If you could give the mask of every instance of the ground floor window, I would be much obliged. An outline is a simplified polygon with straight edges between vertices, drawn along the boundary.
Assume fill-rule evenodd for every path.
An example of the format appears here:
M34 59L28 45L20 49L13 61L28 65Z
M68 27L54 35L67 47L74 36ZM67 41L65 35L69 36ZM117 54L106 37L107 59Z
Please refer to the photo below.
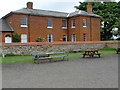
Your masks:
M76 40L76 35L74 34L72 34L72 42L75 42Z
M21 34L21 43L27 43L27 34Z
M86 41L86 34L83 34L84 41Z
M53 35L52 34L48 34L47 37L47 41L49 42L53 42Z
M65 35L63 35L63 41L67 42L65 41L67 41L67 36Z
M5 43L12 43L12 38L10 34L7 34L5 37Z

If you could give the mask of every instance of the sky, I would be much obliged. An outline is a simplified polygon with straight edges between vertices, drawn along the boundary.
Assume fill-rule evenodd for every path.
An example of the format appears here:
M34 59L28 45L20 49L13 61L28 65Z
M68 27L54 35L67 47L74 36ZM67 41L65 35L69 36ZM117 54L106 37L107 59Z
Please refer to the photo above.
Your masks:
M74 6L78 6L79 4L79 2L83 2L85 0L1 0L0 5L0 18L1 18L5 15L12 11L13 11L26 7L26 3L29 2L33 2L33 8L36 9L50 10L64 12L74 12L75 10ZM117 2L120 0L116 0Z

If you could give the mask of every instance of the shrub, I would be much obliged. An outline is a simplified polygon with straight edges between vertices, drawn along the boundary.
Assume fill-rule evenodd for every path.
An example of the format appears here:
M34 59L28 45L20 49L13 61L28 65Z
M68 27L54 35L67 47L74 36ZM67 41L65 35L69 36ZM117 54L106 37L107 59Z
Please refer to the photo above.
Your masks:
M20 42L20 37L16 32L15 36L13 33L12 36L12 41L15 42Z
M37 37L37 42L46 42L46 40L40 37L38 39Z

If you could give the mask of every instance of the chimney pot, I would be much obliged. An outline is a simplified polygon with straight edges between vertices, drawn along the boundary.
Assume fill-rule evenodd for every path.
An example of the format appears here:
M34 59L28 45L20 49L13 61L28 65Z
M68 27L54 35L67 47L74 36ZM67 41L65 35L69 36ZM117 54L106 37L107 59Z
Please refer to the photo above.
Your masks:
M33 9L33 2L27 2L27 8L29 9Z
M92 14L92 6L90 2L88 2L87 8L87 12L88 14Z

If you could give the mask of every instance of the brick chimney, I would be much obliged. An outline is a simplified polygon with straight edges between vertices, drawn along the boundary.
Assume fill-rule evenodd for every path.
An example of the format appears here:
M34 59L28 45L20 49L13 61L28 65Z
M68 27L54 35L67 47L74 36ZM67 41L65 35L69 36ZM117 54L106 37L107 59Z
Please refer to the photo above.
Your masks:
M33 9L33 2L27 2L27 8L29 9Z
M90 2L88 2L87 8L87 12L88 14L92 14L92 6Z

